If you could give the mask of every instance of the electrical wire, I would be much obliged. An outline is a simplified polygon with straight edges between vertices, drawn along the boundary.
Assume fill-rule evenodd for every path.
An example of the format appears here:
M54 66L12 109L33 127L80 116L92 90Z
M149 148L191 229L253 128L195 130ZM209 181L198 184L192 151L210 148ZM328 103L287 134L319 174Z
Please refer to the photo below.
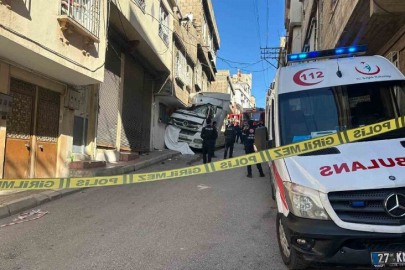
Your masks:
M268 47L269 31L269 10L270 12L269 7L269 0L267 0L266 18L266 47Z

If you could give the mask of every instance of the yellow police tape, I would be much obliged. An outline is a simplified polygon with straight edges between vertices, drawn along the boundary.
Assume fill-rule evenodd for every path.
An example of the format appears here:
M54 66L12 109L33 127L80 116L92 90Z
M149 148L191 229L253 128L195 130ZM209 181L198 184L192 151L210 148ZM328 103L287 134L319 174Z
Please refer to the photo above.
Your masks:
M343 144L360 140L405 127L405 116L394 119L385 121L379 123L353 129L332 134L267 150L212 163L184 168L158 172L129 174L113 176L93 177L67 178L37 179L22 179L0 180L0 189L7 190L12 190L49 189L95 187L121 185L163 180L222 171L254 164L276 160L303 154Z

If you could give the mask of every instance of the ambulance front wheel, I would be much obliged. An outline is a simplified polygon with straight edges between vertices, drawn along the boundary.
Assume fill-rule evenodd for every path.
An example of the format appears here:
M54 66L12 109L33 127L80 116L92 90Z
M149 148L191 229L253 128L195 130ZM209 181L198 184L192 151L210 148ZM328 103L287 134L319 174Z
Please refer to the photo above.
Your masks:
M290 243L287 238L285 231L284 225L282 224L281 215L283 214L278 213L277 216L276 226L277 232L278 243L280 251L281 256L284 263L288 268L292 270L305 269L307 268L309 263L303 259L300 255L295 249L291 247Z

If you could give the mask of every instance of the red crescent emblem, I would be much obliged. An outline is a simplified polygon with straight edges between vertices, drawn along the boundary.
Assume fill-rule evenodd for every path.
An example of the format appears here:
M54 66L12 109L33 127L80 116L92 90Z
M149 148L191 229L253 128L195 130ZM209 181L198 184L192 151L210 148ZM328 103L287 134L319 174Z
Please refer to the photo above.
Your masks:
M355 67L356 71L364 75L375 75L379 73L380 71L380 70L379 66L375 66L377 67L377 71L372 73L366 73L361 71L356 68L358 67Z
M320 70L316 68L308 68L310 69L305 69L298 72L293 76L293 81L297 84L303 86L312 86L320 83L324 81L322 80L317 82L311 83L307 83L302 81L301 78L300 78L303 73L309 70Z

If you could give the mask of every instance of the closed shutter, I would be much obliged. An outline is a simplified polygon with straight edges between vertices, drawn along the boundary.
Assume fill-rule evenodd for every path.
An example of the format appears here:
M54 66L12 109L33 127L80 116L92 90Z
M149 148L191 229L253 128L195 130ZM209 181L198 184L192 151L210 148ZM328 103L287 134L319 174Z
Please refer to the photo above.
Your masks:
M125 68L124 93L122 115L121 149L122 148L126 150L143 151L149 151L150 149L151 109L152 95L152 88L153 82L151 76L150 76L144 72L143 68L130 57L127 57L125 63Z
M104 81L101 85L99 97L99 112L98 117L97 140L97 145L107 147L115 147L116 143L117 127L119 108L120 81L120 77L116 75L112 72L106 69L105 72Z

